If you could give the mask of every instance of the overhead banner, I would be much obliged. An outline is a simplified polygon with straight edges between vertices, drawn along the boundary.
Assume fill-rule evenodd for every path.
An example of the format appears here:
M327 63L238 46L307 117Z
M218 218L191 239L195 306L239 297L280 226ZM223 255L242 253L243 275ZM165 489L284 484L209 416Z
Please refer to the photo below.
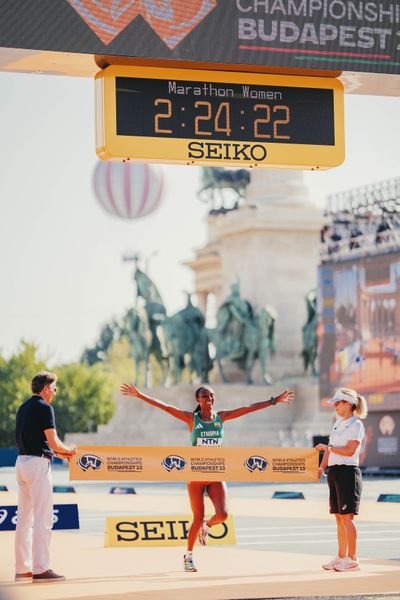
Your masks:
M106 518L106 526L104 546L111 547L166 546L186 546L188 533L193 517L188 515L158 516L151 516L114 516ZM230 515L225 522L214 526L209 531L207 545L228 544L236 544L236 537L233 520Z
M0 47L88 54L103 56L167 59L216 63L224 63L384 73L400 73L400 6L398 0L154 0L34 0L0 0Z
M70 479L91 481L106 480L177 481L211 481L264 482L318 482L319 452L312 448L274 448L172 447L124 446L81 446L69 463Z

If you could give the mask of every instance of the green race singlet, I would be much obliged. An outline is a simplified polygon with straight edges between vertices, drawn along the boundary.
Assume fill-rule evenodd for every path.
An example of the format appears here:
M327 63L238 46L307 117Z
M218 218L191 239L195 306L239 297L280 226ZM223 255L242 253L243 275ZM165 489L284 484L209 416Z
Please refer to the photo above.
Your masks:
M194 422L193 429L191 433L191 438L192 446L221 446L224 438L224 431L223 424L218 414L215 414L214 421L206 422L201 419L197 411L194 415Z

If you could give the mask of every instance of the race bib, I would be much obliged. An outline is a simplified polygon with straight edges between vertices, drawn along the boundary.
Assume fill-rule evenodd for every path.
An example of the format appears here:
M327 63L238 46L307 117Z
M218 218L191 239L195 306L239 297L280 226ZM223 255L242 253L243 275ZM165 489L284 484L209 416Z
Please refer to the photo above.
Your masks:
M197 442L196 446L222 446L222 442L221 438L197 438Z

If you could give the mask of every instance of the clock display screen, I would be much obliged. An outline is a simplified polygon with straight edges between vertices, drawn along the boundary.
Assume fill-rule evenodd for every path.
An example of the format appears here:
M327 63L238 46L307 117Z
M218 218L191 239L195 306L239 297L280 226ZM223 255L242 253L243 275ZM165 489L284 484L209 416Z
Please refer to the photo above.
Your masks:
M116 136L137 136L154 138L231 141L274 144L300 144L322 146L333 146L335 142L334 117L334 90L318 88L212 82L169 79L155 79L117 76L115 80L116 108Z

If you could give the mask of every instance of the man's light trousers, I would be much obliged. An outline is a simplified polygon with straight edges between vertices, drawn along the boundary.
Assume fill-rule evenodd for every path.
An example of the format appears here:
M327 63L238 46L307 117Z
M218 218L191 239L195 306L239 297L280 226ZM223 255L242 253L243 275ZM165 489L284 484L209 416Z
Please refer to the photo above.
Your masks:
M51 531L53 523L53 508L52 485L51 463L47 458L28 455L18 457L16 463L16 476L18 484L18 509L15 542L16 573L24 573L30 571L34 574L40 574L49 569Z

